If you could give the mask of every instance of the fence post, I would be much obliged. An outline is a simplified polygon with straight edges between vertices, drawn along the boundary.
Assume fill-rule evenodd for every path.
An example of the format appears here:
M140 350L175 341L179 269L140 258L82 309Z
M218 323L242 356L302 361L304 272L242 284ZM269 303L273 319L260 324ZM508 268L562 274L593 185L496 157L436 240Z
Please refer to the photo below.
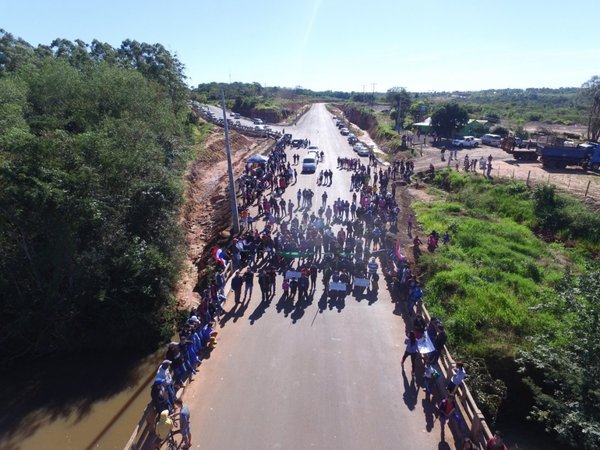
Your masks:
M530 177L531 171L528 171L528 174L526 183L527 187L529 187Z
M591 184L591 180L588 180L588 185L587 183L586 191L584 197L587 197L590 185Z

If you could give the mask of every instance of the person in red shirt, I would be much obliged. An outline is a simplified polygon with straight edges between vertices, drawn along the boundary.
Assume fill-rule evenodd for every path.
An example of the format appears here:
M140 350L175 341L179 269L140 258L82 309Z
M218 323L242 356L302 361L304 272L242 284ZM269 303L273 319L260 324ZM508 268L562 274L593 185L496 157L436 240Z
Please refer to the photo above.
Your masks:
M486 445L486 450L508 450L508 447L504 444L502 434L498 431L496 431L493 437L489 440L488 441Z
M437 404L438 408L440 425L441 429L441 439L444 440L445 431L445 427L446 423L455 409L454 396L452 395L448 395Z

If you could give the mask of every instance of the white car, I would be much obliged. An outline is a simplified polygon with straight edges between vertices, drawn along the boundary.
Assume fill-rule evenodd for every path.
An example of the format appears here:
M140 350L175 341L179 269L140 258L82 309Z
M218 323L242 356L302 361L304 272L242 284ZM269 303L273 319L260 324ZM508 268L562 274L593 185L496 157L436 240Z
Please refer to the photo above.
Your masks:
M357 154L362 157L367 156L369 156L370 152L369 149L363 146L357 150Z
M316 163L316 159L312 156L306 156L302 161L302 173L312 173L316 172L317 165Z
M361 143L357 143L353 146L353 150L356 152L358 152L361 148L365 148L365 146Z
M482 145L483 144L499 147L501 143L501 136L494 134L484 134L481 138Z

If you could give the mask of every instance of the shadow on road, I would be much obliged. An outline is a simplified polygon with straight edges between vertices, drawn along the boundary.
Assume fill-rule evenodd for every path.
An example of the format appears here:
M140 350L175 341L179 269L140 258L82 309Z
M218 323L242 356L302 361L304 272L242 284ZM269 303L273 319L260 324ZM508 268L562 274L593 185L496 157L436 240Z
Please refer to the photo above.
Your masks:
M415 378L411 377L410 383L407 377L405 370L403 368L402 374L404 386L404 390L403 399L410 411L414 410L416 406L417 400L418 389L415 383Z
M276 311L279 313L283 312L285 317L286 317L294 310L294 306L295 296L293 297L290 295L281 295L276 305Z
M252 325L256 322L255 321L259 319L263 316L267 309L270 305L272 296L271 298L270 296L268 301L260 301L254 310L250 315L248 318L250 322L251 326Z
M426 429L429 433L433 429L435 420L435 410L436 410L435 406L431 401L426 398L423 398L422 401L423 413L424 411L426 425Z

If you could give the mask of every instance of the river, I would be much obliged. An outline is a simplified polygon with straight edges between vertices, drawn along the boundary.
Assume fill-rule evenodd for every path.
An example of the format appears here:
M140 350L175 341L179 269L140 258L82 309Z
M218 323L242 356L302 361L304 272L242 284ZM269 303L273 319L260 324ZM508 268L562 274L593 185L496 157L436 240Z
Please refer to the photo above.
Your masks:
M164 353L163 349L151 354L140 355L130 354L91 354L40 360L28 364L16 363L10 371L5 370L0 382L1 407L0 414L0 448L4 450L29 450L52 449L68 450L93 449L123 449L150 398L150 385Z

